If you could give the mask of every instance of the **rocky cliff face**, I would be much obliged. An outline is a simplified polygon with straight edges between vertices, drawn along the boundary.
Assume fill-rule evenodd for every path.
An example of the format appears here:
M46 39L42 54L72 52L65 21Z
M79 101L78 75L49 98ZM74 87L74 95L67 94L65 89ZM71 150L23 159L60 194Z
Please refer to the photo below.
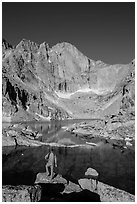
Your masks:
M133 61L126 65L117 64L115 65L108 65L100 61L94 61L85 56L72 45L66 42L60 43L50 48L48 44L44 43L40 45L27 40L23 40L15 47L13 47L3 40L3 57L2 80L2 94L3 120L28 120L35 119L40 120L55 119L78 118L87 118L106 117L114 115L130 114L134 117L135 85L135 68L134 70L135 62Z

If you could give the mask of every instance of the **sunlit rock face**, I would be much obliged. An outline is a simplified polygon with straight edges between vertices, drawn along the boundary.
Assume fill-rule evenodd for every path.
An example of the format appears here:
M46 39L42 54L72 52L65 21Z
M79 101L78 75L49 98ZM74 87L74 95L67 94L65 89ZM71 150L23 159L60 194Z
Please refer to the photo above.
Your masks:
M110 65L106 64L101 61L94 61L83 55L77 48L67 42L59 43L51 48L47 43L43 43L40 45L27 40L22 40L16 47L12 47L4 39L3 44L3 69L2 73L3 77L3 85L2 89L3 97L3 120L20 120L22 117L28 120L32 119L43 120L57 119L76 118L93 118L114 115L123 114L126 106L133 112L134 110L134 100L135 96L134 87L134 72L135 60L126 65L117 64L115 65Z

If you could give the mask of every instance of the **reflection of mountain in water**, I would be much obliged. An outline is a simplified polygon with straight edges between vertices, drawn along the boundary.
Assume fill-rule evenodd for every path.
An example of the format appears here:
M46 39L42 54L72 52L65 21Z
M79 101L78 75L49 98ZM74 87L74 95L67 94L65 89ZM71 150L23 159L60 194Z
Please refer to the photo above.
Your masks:
M72 144L85 144L84 140L83 140L75 135L77 134L72 134L69 132L64 130L62 127L67 127L71 122L71 125L74 121L73 122L71 121L52 121L54 122L46 123L28 123L26 124L26 128L28 128L32 130L33 132L37 132L41 134L42 135L38 138L36 139L42 142L53 143L64 144L68 145L67 144L71 145ZM79 122L79 120L74 120L76 121L74 122Z
M62 175L63 177L76 183L78 182L78 179L83 178L86 171L89 167L96 169L99 174L99 181L108 184L117 188L122 189L133 194L135 193L135 186L134 180L135 180L134 152L131 150L126 150L122 153L119 149L114 149L108 144L103 145L103 146L95 148L91 148L77 147L73 148L69 147L55 147L55 152L57 156L58 167L53 170ZM20 147L15 150L11 147L5 147L3 150L3 184L31 184L35 182L36 176L39 172L45 172L45 165L46 163L44 157L49 151L49 146L42 146L40 147Z

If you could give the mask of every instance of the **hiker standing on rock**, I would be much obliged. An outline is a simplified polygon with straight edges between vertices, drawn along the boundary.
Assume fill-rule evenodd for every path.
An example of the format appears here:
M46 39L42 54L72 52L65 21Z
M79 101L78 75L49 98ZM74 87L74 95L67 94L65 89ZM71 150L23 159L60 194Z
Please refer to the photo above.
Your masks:
M45 160L49 160L48 161L45 167L46 167L46 172L48 176L51 175L51 179L53 179L53 172L54 166L57 167L57 158L53 150L53 147L50 152L45 156ZM49 173L49 169L50 167L50 171Z

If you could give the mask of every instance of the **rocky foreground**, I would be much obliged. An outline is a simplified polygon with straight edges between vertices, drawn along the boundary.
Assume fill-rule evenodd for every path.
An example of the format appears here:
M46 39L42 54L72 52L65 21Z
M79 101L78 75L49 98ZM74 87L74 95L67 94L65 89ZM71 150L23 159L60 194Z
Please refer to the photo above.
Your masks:
M49 179L46 175L47 174L43 173L37 175L37 178L35 183L39 183L32 186L24 186L26 185L19 186L13 187L15 186L3 186L2 191L3 202L46 202L63 202L61 201L68 202L76 201L79 202L112 202L134 202L135 200L134 196L124 191L123 191L102 183L103 182L98 182L98 186L96 191L95 189L94 182L94 180L90 179L80 179L78 184L71 182L68 183L67 180L66 180L59 175L56 177L51 181Z

